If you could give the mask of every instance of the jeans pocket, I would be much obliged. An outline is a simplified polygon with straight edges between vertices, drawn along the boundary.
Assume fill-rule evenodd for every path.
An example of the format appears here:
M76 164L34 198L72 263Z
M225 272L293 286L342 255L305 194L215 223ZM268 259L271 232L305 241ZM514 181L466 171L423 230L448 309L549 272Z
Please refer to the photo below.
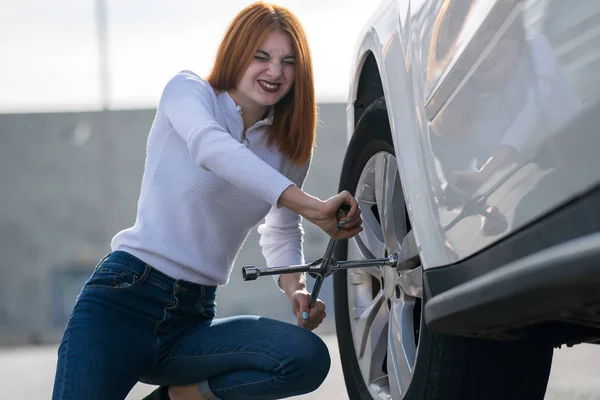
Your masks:
M94 272L85 285L84 290L89 289L100 289L116 291L126 290L134 287L139 281L139 276L133 271L124 265L113 262L105 261Z

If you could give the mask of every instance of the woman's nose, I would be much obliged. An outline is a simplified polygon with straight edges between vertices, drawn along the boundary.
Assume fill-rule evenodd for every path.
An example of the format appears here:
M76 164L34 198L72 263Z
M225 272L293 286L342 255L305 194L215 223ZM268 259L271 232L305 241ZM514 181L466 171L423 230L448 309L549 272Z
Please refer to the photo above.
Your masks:
M282 66L280 63L270 62L269 65L267 72L268 75L273 78L277 78L281 75L282 71Z

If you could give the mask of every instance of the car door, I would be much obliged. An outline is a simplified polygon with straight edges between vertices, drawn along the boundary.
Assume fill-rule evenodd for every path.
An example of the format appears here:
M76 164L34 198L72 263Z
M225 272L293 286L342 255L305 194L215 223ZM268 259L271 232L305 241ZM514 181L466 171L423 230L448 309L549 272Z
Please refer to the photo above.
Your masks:
M451 261L457 261L467 257L508 233L510 221L490 196L481 197L486 184L490 184L492 178L487 174L495 165L487 165L486 175L475 173L483 168L493 155L498 142L516 140L508 131L509 121L523 105L516 89L508 105L492 96L498 92L507 79L502 72L514 68L525 41L522 25L522 2L518 0L446 0L438 3L435 11L421 26L421 66L423 85L424 119L423 141L424 155L433 199L431 205L436 216L439 230ZM503 166L503 147L492 161ZM518 88L524 78L518 76L511 84ZM499 169L495 169L491 175L497 177ZM504 115L503 125L496 121ZM484 109L478 106L491 103ZM516 122L525 125L530 122L526 121ZM519 201L513 193L513 202Z
M583 94L591 92L588 85L575 86L573 82L597 83L599 74L591 59L599 59L598 33L589 16L598 15L597 2L581 0L577 11L565 10L562 2L497 0L491 7L488 2L473 1L459 35L445 35L443 27L453 23L445 21L444 13L438 13L430 43L426 71L425 88L431 88L426 103L429 176L436 195L434 207L448 251L456 261L467 257L508 235L573 197L598 183L596 152L588 149L597 148L596 137L591 131L571 132L571 140L565 139L565 126L577 118L583 107ZM560 55L574 54L575 60L570 74ZM579 18L589 29L576 29L572 23ZM564 24L570 26L552 37L551 32ZM471 14L479 6L483 12L489 6L487 13ZM585 62L588 67L576 69Z

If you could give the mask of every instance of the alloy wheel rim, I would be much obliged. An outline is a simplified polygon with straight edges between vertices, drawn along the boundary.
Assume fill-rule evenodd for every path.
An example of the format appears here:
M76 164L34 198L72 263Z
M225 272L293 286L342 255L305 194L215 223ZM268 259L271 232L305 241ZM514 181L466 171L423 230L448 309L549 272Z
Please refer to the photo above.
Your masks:
M372 397L378 400L404 398L413 376L418 347L421 299L404 291L401 285L401 276L411 271L398 272L395 267L369 268L348 270L348 297L352 337L361 374ZM402 242L409 229L402 190L395 157L387 152L379 152L369 159L360 176L355 195L362 211L363 231L348 242L348 260L388 257L392 253L400 254Z

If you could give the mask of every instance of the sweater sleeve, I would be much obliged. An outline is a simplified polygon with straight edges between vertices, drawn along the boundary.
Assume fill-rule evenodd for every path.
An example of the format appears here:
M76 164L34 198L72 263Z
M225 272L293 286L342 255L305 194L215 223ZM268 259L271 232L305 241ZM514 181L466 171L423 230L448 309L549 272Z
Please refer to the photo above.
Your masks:
M257 156L243 144L234 139L217 121L214 116L214 110L211 99L213 89L205 80L191 73L183 71L179 73L168 82L164 90L159 103L159 110L167 119L176 133L181 136L186 143L190 154L195 163L201 167L214 173L234 185L276 206L282 192L294 183L291 180L273 168Z
M268 267L295 265L304 264L303 245L302 247L304 231L302 227L302 219L298 214L286 208L281 208L274 205L267 215L263 224L258 227L258 232L260 236L259 242ZM289 176L296 186L302 188L309 169L310 161L302 166L294 166ZM278 287L279 279L279 275L272 275Z

